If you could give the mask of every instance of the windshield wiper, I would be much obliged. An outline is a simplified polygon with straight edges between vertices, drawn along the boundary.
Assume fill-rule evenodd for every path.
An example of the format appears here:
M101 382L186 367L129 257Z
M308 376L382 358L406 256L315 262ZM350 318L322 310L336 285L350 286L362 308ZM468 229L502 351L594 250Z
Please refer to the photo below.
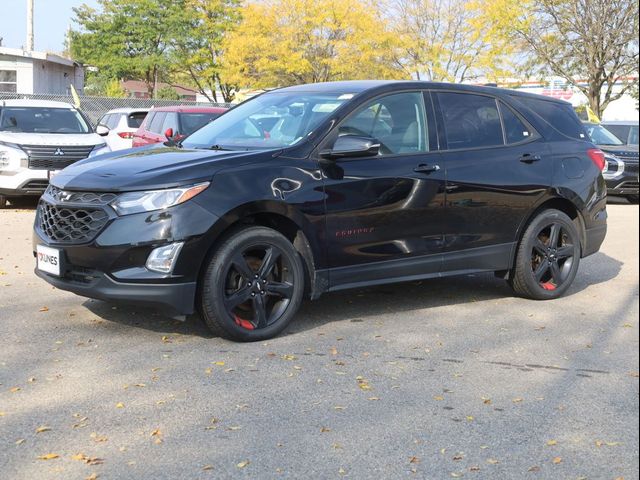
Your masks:
M223 151L232 151L232 149L226 148L218 144L214 144L207 148L210 150Z

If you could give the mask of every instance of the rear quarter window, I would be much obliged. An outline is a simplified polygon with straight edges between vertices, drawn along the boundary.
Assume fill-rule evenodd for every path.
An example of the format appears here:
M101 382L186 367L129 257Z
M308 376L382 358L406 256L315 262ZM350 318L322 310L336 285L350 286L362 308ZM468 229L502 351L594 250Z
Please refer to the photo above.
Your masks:
M139 128L142 124L147 115L147 112L133 112L127 116L127 124L129 128Z
M588 137L584 128L573 108L570 104L565 104L547 100L520 96L512 96L517 100L526 106L530 109L556 130L568 137L579 140L587 140Z

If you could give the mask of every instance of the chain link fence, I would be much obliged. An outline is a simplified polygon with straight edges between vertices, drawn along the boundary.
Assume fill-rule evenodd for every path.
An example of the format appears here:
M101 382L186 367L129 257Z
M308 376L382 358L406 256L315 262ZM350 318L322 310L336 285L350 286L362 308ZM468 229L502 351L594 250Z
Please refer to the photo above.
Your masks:
M136 98L120 98L102 97L80 96L80 109L84 112L95 127L98 121L107 111L117 108L145 108L180 105L185 106L217 106L230 108L231 104L225 103L194 102L190 101L160 100ZM0 93L0 107L2 100L19 99L26 99L56 101L64 102L74 105L74 98L70 95L40 94L32 94Z

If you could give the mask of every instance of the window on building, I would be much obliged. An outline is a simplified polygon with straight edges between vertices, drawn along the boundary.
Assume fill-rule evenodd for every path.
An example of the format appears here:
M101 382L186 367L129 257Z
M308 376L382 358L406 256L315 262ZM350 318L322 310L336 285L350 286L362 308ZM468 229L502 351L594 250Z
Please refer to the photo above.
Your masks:
M17 74L15 70L0 70L0 92L7 93L17 93Z

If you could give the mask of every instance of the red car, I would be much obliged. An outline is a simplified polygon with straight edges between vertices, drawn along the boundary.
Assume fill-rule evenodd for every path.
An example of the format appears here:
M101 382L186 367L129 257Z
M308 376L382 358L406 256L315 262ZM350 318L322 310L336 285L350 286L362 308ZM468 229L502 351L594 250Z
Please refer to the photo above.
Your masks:
M165 107L155 108L149 111L144 121L138 129L133 135L133 147L137 147L157 143L164 142L169 138L179 140L187 136L213 120L229 109L222 107L171 106L173 107Z

